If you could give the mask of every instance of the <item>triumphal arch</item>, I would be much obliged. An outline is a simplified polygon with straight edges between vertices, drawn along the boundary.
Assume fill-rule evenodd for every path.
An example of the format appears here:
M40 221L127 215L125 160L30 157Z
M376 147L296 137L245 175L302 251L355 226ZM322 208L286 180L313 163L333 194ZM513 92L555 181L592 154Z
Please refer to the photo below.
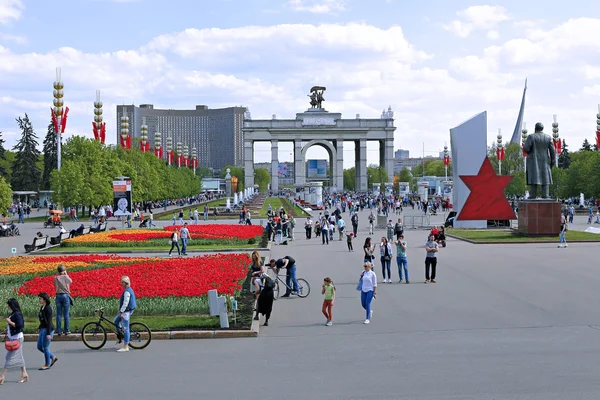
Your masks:
M279 143L286 142L293 142L294 180L296 185L301 186L306 183L306 153L309 148L316 145L323 147L328 152L329 158L331 189L339 191L343 190L344 142L355 142L356 188L361 191L367 191L367 141L379 141L379 163L387 170L388 182L393 181L394 145L394 122L391 107L382 113L381 118L371 119L364 119L357 115L355 119L343 119L341 113L328 112L323 107L325 87L316 86L311 89L310 98L310 107L307 111L296 114L296 119L278 119L274 116L269 120L253 120L248 111L245 116L243 129L244 141L245 186L250 187L254 186L254 142L271 142L271 187L274 192L279 191L279 161L278 157Z

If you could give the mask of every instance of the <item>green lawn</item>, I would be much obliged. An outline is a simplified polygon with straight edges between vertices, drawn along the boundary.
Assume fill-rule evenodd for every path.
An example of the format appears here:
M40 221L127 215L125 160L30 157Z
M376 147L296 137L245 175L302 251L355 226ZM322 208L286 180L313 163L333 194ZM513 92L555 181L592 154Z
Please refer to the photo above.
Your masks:
M515 231L507 230L497 230L493 229L483 230L455 229L450 228L445 232L449 235L471 240L477 242L508 243L531 242L558 242L558 235L554 236L534 236L530 237L521 235ZM566 235L566 241L600 241L600 235L586 232L570 230Z
M154 218L156 220L172 220L173 214L174 213L178 214L181 208L184 212L184 220L188 221L188 210L191 209L193 210L197 208L199 213L199 218L202 218L204 207L207 204L211 210L210 211L212 214L212 208L217 207L221 204L226 204L226 198L209 201L206 203L202 203L191 205L186 206L172 210L164 212L165 211L159 211L159 209L155 209Z
M211 317L207 315L189 316L155 316L147 317L141 316L137 318L134 314L132 321L145 323L153 331L188 330L203 330L220 329L219 317ZM97 317L89 317L85 318L79 317L69 319L71 332L75 333L80 332L84 324L91 321L97 321ZM25 333L37 333L37 327L40 322L36 319L26 319L25 324ZM114 316L105 314L105 317L112 320Z

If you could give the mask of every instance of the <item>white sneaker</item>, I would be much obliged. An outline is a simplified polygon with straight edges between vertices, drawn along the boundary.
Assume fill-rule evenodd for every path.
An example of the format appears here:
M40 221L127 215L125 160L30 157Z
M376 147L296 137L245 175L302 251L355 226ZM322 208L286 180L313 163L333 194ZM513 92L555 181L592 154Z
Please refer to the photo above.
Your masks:
M124 347L119 349L118 348L117 352L129 352L129 347Z
M364 324L369 324L370 322L369 318L368 320L367 318L364 322Z
M564 247L568 247L568 244L566 243L565 242Z
M373 314L373 310L370 311L369 319L372 319Z
M327 322L326 326L332 326L332 322L330 321L328 322Z

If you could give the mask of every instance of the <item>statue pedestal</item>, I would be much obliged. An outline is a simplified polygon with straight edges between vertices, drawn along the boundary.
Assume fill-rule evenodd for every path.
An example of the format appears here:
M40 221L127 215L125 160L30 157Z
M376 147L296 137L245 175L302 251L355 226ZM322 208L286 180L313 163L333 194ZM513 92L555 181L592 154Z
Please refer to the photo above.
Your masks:
M559 235L560 231L561 215L561 203L551 200L530 200L526 201L520 201L518 205L518 229L519 233L530 236L555 235Z

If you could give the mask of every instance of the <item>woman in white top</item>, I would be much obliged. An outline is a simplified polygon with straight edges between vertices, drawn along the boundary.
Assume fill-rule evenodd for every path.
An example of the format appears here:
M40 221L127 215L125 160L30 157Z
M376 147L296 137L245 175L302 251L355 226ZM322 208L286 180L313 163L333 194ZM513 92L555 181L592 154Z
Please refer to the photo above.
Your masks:
M177 228L173 231L173 232L170 239L171 241L171 248L168 254L171 256L171 254L174 248L177 247L178 255L181 256L181 253L180 248L178 242L179 236L179 232Z
M362 306L366 311L366 318L363 324L369 324L373 314L373 310L371 308L371 303L374 297L376 299L377 285L377 281L376 274L372 270L372 264L369 262L364 262L364 270L361 276L362 285L361 294L361 302Z

